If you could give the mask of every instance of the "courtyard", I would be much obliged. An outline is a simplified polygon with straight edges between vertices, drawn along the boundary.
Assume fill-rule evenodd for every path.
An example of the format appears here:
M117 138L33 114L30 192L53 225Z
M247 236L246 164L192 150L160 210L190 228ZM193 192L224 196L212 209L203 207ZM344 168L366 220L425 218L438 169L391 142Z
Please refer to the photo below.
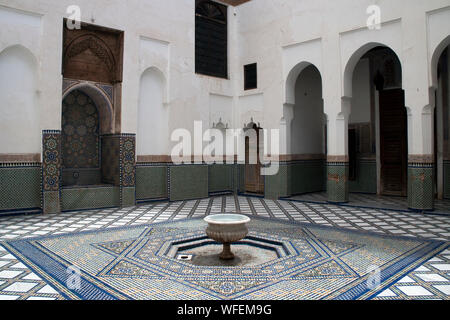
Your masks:
M138 1L84 0L0 0L0 300L155 300L217 303L327 300L450 300L450 0L409 0L387 1L359 0L142 0Z
M447 300L450 296L450 251L447 247L450 236L450 217L446 215L424 215L418 213L379 209L349 207L307 202L265 200L261 198L226 195L199 200L172 202L159 202L120 209L105 209L63 213L56 215L19 215L0 218L0 299L23 300L40 300L79 299L84 296L76 291L58 290L57 277L45 268L45 259L38 259L36 264L25 258L28 250L21 251L17 257L6 249L11 241L30 239L41 239L72 235L82 237L93 232L100 237L100 231L132 232L133 228L157 226L166 223L170 229L176 221L195 221L208 215L221 212L239 212L252 218L283 223L297 223L296 230L303 226L325 227L329 231L341 230L346 233L357 232L366 235L396 237L401 240L409 238L441 241L437 252L429 251L430 256L417 256L415 261L410 261L381 281L380 286L371 291L362 298L376 300L437 300ZM127 281L132 279L131 275L118 274L115 279L120 283L120 279L124 280L125 285L119 286L113 298L170 299L180 300L187 299L275 299L287 300L295 298L292 287L277 286L278 280L274 280L268 275L258 295L250 295L254 290L241 289L234 291L229 288L230 284L214 289L197 291L195 286L191 287L192 292L187 292L180 276L154 275L151 278L154 284L164 280L170 281L172 285L161 285L145 287L133 293L136 286L126 286ZM312 283L324 277L317 275L303 279L303 285L298 284L297 290L302 289L302 299L336 298L333 291L323 295L304 284ZM89 281L100 283L107 278L105 274L98 274ZM324 279L329 286L343 275L328 276ZM355 281L364 276L365 272L350 275L351 280ZM78 261L78 267L84 272L85 264ZM223 276L221 281L226 283L230 276ZM200 281L203 276L197 275L194 280ZM352 253L342 252L341 257ZM111 241L114 237L110 235L106 238ZM258 286L252 282L250 288ZM341 240L349 239L340 235ZM218 279L211 275L210 279ZM265 229L270 234L270 228ZM204 226L200 226L203 233Z

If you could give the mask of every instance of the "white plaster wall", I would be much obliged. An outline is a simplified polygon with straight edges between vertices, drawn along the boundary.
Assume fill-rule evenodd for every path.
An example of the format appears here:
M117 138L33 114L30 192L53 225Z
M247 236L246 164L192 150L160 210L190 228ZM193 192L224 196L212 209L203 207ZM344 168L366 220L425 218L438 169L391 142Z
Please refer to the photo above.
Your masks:
M343 67L342 94L343 96L352 97L353 93L353 76L355 72L355 68L362 56L371 49L379 45L383 45L392 49L396 54L402 63L402 50L401 46L402 42L402 33L400 19L384 24L379 31L374 32L366 28L362 28L343 33L340 36L341 50L341 66Z
M375 46L381 44L388 46L395 51L401 60L404 73L403 86L406 92L406 103L410 113L410 145L409 150L411 154L425 154L430 152L427 146L432 146L431 129L428 125L430 118L423 117L422 112L430 100L427 73L430 69L427 51L427 41L438 27L441 39L444 33L448 35L450 28L450 21L444 13L449 9L450 4L449 0L439 0L423 1L418 0L398 1L379 1L375 2L367 0L355 1L348 0L334 1L325 0L309 1L296 1L282 0L274 2L269 0L250 1L239 7L241 39L239 43L245 60L247 56L257 57L260 65L267 65L267 70L260 75L262 83L269 83L264 93L265 107L271 103L271 111L265 115L275 126L283 115L283 103L293 103L285 98L286 92L284 85L288 79L289 67L307 60L305 56L311 56L311 49L288 55L285 48L310 48L312 43L320 43L320 53L315 54L316 60L322 61L318 66L323 77L324 107L329 123L329 155L343 155L347 154L346 143L346 132L348 124L352 99L352 74L353 68L365 52ZM368 17L366 10L373 3L381 7L381 30L369 30L366 25ZM442 11L438 26L430 29L430 21L427 17ZM346 81L346 69L350 62L351 68ZM274 100L283 101L275 106ZM280 76L280 66L283 71Z
M41 16L37 13L29 12L6 7L0 5L0 51L1 51L10 46L19 44L29 49L35 56L39 56L42 23Z
M37 71L36 61L32 54L26 48L19 46L14 46L6 49L0 53L0 126L1 130L0 139L0 153L7 154L40 153L41 147L40 138L39 121L40 117L39 106L37 102Z
M165 88L165 80L163 74L155 68L148 68L143 74L141 78L138 114L138 127L136 140L137 146L137 155L166 155L169 151L169 138L168 125L169 121L168 112L168 106L164 104Z
M125 31L124 74L122 101L122 133L137 133L140 78L143 70L149 66L158 66L166 76L169 114L169 132L177 128L184 128L193 131L194 120L202 120L206 129L210 121L210 94L233 97L232 112L232 126L238 128L252 118L262 122L265 128L279 128L283 114L283 106L286 102L286 81L291 68L305 61L313 64L322 72L324 108L328 118L329 155L346 155L346 133L351 93L345 91L345 70L350 60L358 61L363 51L378 43L387 45L396 52L402 62L406 103L409 110L409 150L411 154L424 154L432 144L429 124L431 117L423 112L430 101L429 90L431 73L430 68L431 55L450 29L449 0L379 0L375 3L381 7L382 30L367 30L367 6L374 4L373 0L325 0L305 1L283 0L254 0L234 8L229 6L229 79L219 79L195 74L195 28L194 1L186 0L148 1L140 0L79 0L75 3L82 8L82 21ZM74 4L72 0L0 0L0 50L10 45L21 44L29 49L37 59L39 86L40 129L59 129L61 124L61 93L62 21L68 6ZM258 88L249 92L243 92L242 65L258 62Z
M264 107L264 95L259 93L251 95L247 95L239 97L239 105L238 105L240 113L240 120L238 124L239 128L243 128L251 122L258 124L263 128L267 129L264 114L265 116Z
M39 64L42 22L40 14L0 6L0 127L2 133L0 137L0 153L41 153L40 135L41 129L40 120L42 111L40 101L41 88L38 69Z
M156 39L141 37L140 40L140 74L146 71L150 68L154 68L161 72L164 87L163 98L163 103L169 103L170 100L169 87L167 84L170 80L170 43Z
M313 39L315 40L304 42L304 43L288 45L282 48L283 54L283 77L287 80L283 84L285 95L285 103L295 103L295 88L299 74L307 67L312 64L321 72L322 68L322 45L320 39Z
M21 44L31 50L38 60L39 89L42 102L40 129L61 129L61 109L62 81L61 70L62 48L62 28L63 18L68 16L66 10L69 5L78 4L81 9L81 20L85 22L125 31L124 48L124 67L122 89L122 118L121 129L123 133L137 133L138 126L140 87L140 79L142 71L153 65L162 71L167 82L164 99L170 111L168 131L178 128L186 128L193 131L194 120L203 121L205 129L209 125L209 93L234 97L234 75L230 73L229 79L219 79L195 74L194 58L195 22L194 8L195 2L190 0L149 1L137 0L124 1L120 0L80 0L75 2L68 0L57 0L53 1L41 0L28 1L24 0L0 0L0 50L10 45ZM230 7L229 26L233 25L234 15ZM235 62L229 60L229 70L236 69ZM233 47L233 36L229 37L230 48ZM20 18L12 18L18 11Z
M228 126L228 128L232 128L233 126L232 112L233 108L233 96L227 96L214 94L210 94L210 102L209 106L210 112L209 128L213 128L213 125L217 125L221 121L224 126Z
M428 61L431 67L429 71L429 86L437 86L437 73L436 69L440 56L444 50L450 43L450 34L448 24L450 20L450 6L427 12L427 41Z

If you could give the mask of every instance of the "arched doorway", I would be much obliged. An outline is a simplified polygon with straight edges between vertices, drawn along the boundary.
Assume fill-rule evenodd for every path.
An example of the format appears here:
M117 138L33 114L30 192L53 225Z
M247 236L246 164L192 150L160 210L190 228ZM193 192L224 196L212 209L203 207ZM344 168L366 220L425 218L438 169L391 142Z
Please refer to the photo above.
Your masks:
M434 149L436 167L435 178L435 188L438 199L450 199L450 74L449 70L450 50L450 37L444 42L447 46L442 49L436 51L437 59L437 65L431 66L436 70L434 82L436 107L435 112L435 142Z
M80 185L98 185L102 183L101 174L100 147L100 118L98 109L95 103L89 95L79 89L75 89L66 95L62 104L62 166L63 174L62 176L63 186Z
M326 190L326 183L324 175L326 148L326 124L322 94L322 78L319 70L313 65L308 65L299 74L295 83L295 103L293 109L293 116L290 133L291 137L290 143L291 157L291 191L292 195L296 195L308 193L319 192Z
M408 183L407 179L408 169L407 118L404 92L402 88L402 70L400 61L395 52L386 46L377 45L358 53L358 57L349 63L355 64L351 74L351 112L349 120L349 139L348 143L349 155L349 184L350 192L374 193L390 196L406 196Z
M262 129L260 126L252 122L244 128L245 138L245 193L259 195L264 195L264 176L261 175L261 171L262 161L261 157L264 149L263 140L260 133Z

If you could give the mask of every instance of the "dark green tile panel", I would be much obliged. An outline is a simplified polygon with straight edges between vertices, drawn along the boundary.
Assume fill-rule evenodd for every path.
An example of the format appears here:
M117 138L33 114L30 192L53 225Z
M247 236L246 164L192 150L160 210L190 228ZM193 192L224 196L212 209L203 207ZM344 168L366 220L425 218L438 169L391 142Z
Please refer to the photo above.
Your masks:
M245 165L243 164L239 164L237 165L238 179L238 192L241 193L245 193Z
M376 194L377 192L377 170L376 161L357 161L357 173L356 180L352 181L349 181L349 188L350 192L354 192Z
M324 167L325 163L322 159L317 161L309 161L293 163L291 165L291 187L292 195L308 193L316 192L320 192L324 190Z
M239 167L236 163L234 166L233 164L233 190L234 194L238 194L240 191L239 192L240 187L239 176Z
M44 201L43 202L43 212L46 214L56 214L61 212L60 196L59 191L45 191L43 194Z
M103 183L112 184L116 186L120 186L120 136L114 135L106 135L101 137L101 159L102 181Z
M168 198L167 185L167 166L150 166L146 167L142 166L138 166L136 169L136 199L139 200L164 199Z
M180 166L170 166L170 200L174 201L204 198L208 197L208 165L182 165Z
M327 187L328 201L334 203L344 203L348 202L349 198L348 179L349 173L349 169L348 164L336 164L329 163L327 166Z
M120 187L96 187L94 188L77 188L63 189L61 193L62 209L64 211L78 210L99 208L114 207L118 207L120 204Z
M99 168L95 168L91 169L62 169L62 182L63 186L84 185L98 185L102 184L101 169Z
M0 168L0 211L10 210L37 208L41 207L41 167L22 167L20 168Z
M428 166L410 166L408 169L408 205L410 209L419 210L434 210L434 191L433 174L434 170L432 165Z
M122 190L122 200L121 207L131 207L136 205L136 199L135 195L136 189L135 187L123 187Z
M280 164L278 174L270 176L265 176L265 198L270 199L278 199L283 197L287 197L291 195L291 173L290 175L291 170L291 166L287 164Z
M444 162L444 198L449 199L450 199L450 160L449 162L445 161L447 162Z
M219 165L210 165L208 169L209 171L209 176L208 180L209 184L209 193L231 191L233 191L234 166L234 165L221 164Z

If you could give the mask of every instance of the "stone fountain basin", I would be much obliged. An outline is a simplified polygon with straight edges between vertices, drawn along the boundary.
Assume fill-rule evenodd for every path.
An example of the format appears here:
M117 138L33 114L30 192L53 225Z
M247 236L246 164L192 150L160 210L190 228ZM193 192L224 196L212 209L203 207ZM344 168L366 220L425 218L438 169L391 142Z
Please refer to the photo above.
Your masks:
M232 243L241 240L246 237L248 233L248 229L246 224L250 222L250 218L246 216L237 214L218 214L216 215L212 215L205 218L204 221L208 223L208 227L206 231L207 235L212 239L220 243Z
M220 259L225 260L230 260L234 259L234 255L231 251L230 244L244 239L248 233L247 223L251 221L247 216L236 214L219 214L206 217L204 221L208 223L206 233L208 237L218 242L223 244L223 250L220 255Z

